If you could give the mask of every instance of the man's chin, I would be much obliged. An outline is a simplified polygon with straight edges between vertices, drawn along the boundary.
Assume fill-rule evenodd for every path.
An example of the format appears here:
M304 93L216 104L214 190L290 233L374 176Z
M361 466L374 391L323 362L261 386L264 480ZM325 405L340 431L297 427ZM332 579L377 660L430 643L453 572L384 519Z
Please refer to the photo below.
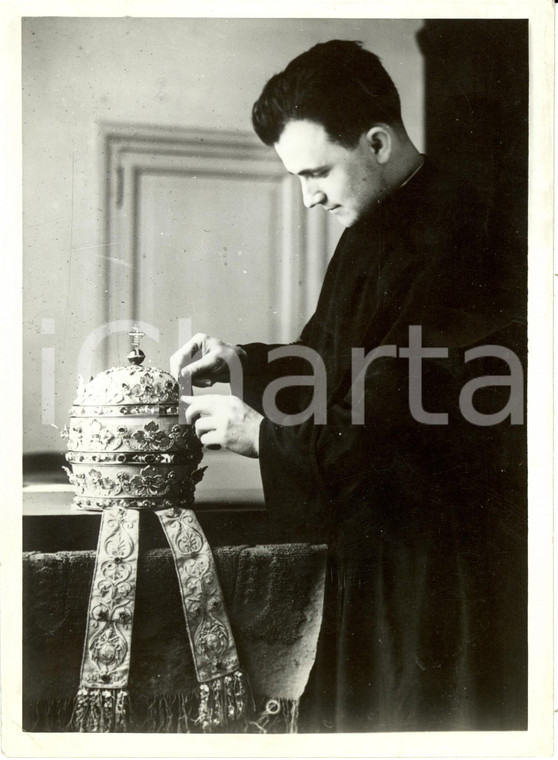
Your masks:
M356 219L352 213L341 207L339 207L330 213L335 216L336 220L341 226L347 228L355 225Z
M345 228L349 228L355 225L358 220L352 215L341 216L337 217L337 220L340 225Z

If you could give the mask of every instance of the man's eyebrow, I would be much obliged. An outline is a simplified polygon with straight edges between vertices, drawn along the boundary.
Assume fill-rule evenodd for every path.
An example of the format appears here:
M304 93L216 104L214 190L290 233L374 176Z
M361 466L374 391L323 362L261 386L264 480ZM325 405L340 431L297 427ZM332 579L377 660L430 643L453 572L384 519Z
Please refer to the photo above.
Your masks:
M305 177L314 174L323 172L329 169L328 165L325 165L310 169L304 169L298 172L292 172L287 172L293 176L300 176Z

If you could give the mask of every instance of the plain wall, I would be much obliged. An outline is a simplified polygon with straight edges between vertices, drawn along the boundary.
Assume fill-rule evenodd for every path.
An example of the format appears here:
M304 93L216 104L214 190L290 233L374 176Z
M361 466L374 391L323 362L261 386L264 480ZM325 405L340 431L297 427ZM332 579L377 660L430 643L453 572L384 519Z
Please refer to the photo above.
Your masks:
M57 428L65 426L77 383L77 357L85 337L102 324L101 295L104 256L100 199L102 184L98 122L122 122L251 132L250 109L268 78L284 67L291 58L318 42L333 38L358 39L380 56L400 91L406 128L419 149L423 149L423 66L415 35L422 24L421 20L223 19L36 18L23 19L23 92L24 204L23 237L24 297L24 452L65 450ZM166 368L168 357L159 357L161 366Z

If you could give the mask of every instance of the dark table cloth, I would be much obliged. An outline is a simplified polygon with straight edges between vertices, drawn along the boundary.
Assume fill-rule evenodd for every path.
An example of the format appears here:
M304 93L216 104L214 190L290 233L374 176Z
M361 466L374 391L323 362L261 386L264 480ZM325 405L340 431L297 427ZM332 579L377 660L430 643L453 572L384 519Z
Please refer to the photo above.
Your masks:
M247 730L287 731L293 727L314 660L321 622L325 579L326 549L323 545L285 544L281 545L218 547L213 552L241 663L250 680L259 724ZM28 731L67 731L74 697L78 688L89 597L95 558L93 550L51 553L25 552L23 562L23 726ZM169 549L156 549L140 553L129 684L133 723L131 731L197 731L196 726L181 719L188 695L197 687L174 567ZM316 730L312 705L304 699L300 705L299 730ZM277 719L261 718L268 698L276 699L284 708Z

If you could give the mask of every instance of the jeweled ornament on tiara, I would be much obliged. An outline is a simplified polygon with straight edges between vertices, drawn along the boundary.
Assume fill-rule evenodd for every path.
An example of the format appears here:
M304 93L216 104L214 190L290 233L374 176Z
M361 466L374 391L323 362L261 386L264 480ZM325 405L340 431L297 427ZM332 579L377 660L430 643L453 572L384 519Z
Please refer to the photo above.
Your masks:
M70 428L64 433L68 440L67 474L76 491L74 506L79 510L102 511L102 516L95 568L89 603L87 627L80 681L72 721L72 730L88 732L130 731L128 684L137 574L140 510L154 510L167 538L174 559L187 631L200 690L194 698L197 713L193 723L203 731L225 730L244 719L248 706L246 678L240 669L235 644L224 604L211 549L193 511L195 485L202 479L204 468L199 468L203 450L192 426L178 424L179 388L171 374L142 364L146 356L138 345L142 334L137 327L130 334L134 345L128 357L130 365L106 370L86 384L81 384L70 413Z

